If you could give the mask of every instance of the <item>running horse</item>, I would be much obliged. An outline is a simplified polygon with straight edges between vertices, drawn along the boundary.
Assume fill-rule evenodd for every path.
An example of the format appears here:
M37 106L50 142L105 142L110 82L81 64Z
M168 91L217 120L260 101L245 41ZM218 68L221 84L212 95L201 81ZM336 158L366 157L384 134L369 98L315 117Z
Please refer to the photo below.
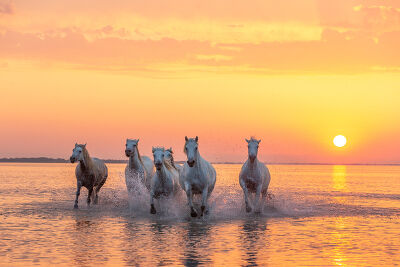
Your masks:
M71 163L79 162L76 168L75 173L77 181L77 186L76 197L74 207L76 210L78 207L78 201L82 185L88 189L87 205L90 206L91 198L93 198L94 205L98 203L98 193L106 181L108 176L108 170L105 164L102 160L95 158L91 158L86 147L86 144L75 144L70 160Z

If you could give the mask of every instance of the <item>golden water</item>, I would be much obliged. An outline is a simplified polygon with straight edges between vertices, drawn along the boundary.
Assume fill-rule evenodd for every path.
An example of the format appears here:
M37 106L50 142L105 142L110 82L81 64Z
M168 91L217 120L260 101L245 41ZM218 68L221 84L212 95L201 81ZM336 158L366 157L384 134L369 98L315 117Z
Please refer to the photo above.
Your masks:
M100 205L87 209L85 202L87 191L82 189L79 211L73 209L76 182L73 164L4 164L0 165L0 266L62 265L66 266L123 265L181 265L194 266L202 264L219 266L254 265L286 266L290 265L361 266L400 265L400 166L332 166L276 165L269 166L271 173L270 191L273 195L262 215L245 214L243 206L242 192L238 184L239 165L215 165L217 172L217 184L210 200L211 212L208 218L200 219L191 219L183 195L179 200L162 202L159 215L149 215L149 199L147 193L129 198L125 189L122 164L108 164L110 175L100 194Z

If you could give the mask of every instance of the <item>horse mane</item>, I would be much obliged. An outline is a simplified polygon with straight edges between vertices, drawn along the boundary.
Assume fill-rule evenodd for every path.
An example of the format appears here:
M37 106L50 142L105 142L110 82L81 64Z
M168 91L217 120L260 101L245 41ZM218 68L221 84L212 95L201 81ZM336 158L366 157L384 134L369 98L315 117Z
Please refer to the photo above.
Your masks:
M141 157L137 144L136 146L137 152L139 161L140 161L143 166L144 164Z
M96 167L92 159L89 154L88 150L87 150L85 145L77 145L82 148L83 155L85 162L86 166L85 167L89 170L94 170Z
M177 170L176 166L173 165L173 163L164 159L164 164L168 170L172 170L173 169Z
M258 142L258 138L257 140L255 136L251 136L250 139L250 141L253 141Z
M178 169L175 164L173 154L173 152L171 148L170 149L166 149L167 152L168 150L171 154L171 158L170 161L167 161L167 165L171 165L171 166L177 170L178 170ZM168 167L170 166L166 166Z

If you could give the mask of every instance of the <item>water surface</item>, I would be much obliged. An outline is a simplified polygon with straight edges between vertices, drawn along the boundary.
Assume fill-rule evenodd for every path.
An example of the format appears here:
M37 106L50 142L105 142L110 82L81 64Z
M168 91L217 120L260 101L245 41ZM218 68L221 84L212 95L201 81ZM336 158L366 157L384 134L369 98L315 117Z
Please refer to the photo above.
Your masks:
M230 266L234 265L251 266L264 265L277 266L300 265L343 265L356 266L363 265L376 266L400 264L400 166L337 166L275 165L269 166L272 177L270 187L272 196L261 215L245 214L242 193L238 183L239 165L215 165L217 172L217 184L210 200L211 212L207 218L191 219L183 194L175 200L164 200L158 208L161 212L155 216L149 214L149 197L146 192L129 198L125 188L123 173L125 165L119 164L108 164L110 176L100 194L100 204L87 209L85 202L87 190L82 190L79 210L73 210L76 182L73 164L30 164L0 163L0 266L41 265L86 266L103 265L183 265L190 266L203 265Z

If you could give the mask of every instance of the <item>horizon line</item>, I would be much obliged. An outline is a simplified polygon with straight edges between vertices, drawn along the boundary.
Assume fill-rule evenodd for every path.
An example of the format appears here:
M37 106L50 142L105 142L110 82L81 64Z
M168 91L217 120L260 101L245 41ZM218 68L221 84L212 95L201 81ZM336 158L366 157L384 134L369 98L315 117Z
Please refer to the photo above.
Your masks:
M4 158L0 158L0 163L68 163L70 160L62 158L40 157L6 157ZM354 165L387 166L399 166L400 163L341 163L337 163L315 162L275 162L259 161L264 164L277 165ZM113 159L100 159L107 163L112 164L116 164L127 163L129 160ZM242 164L245 162L223 161L219 161L210 163L214 164ZM186 161L174 161L181 164Z

